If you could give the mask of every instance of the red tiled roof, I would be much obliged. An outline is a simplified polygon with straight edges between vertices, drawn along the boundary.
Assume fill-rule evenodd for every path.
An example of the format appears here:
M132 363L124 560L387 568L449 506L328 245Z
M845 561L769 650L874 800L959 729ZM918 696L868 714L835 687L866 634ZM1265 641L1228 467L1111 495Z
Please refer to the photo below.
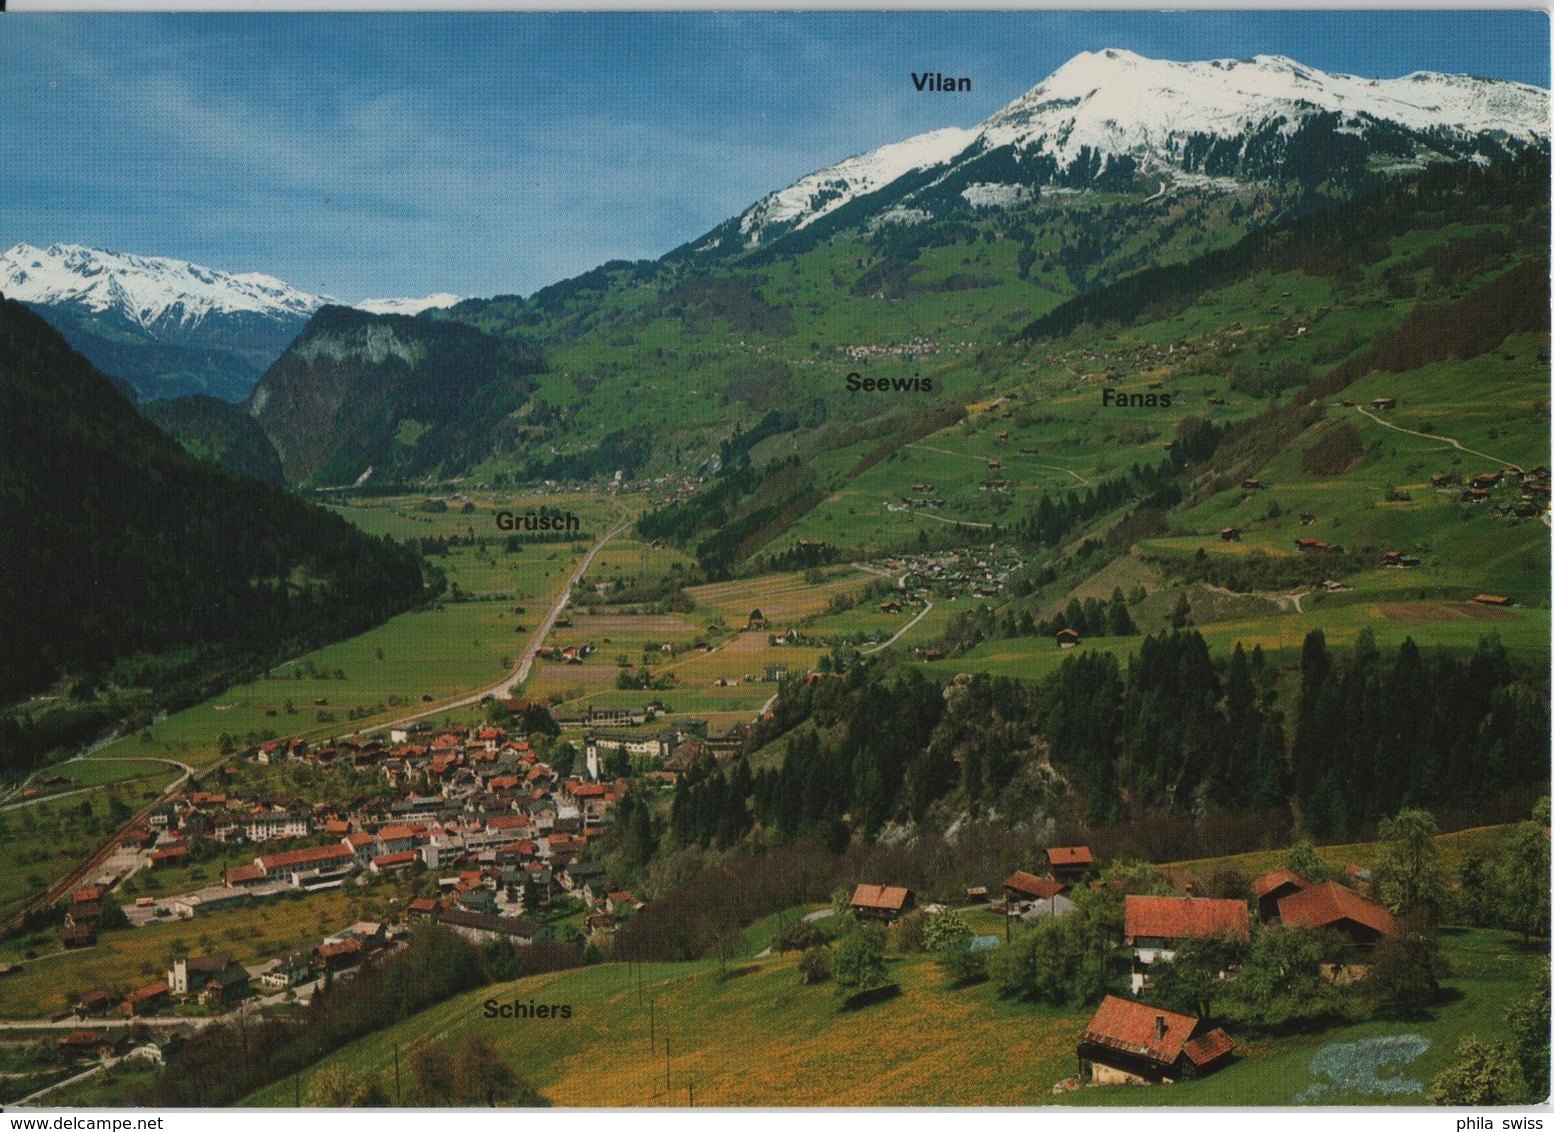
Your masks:
M412 863L417 859L417 853L413 851L403 851L399 852L381 855L372 859L372 864L380 869Z
M1331 926L1343 920L1352 921L1380 934L1389 935L1396 933L1396 925L1388 909L1363 898L1330 880L1279 900L1280 917L1285 923L1294 926L1312 928Z
M175 859L187 856L189 851L187 846L179 845L167 849L155 850L148 855L148 860L155 862Z
M1099 1006L1082 1037L1084 1041L1144 1057L1163 1065L1173 1064L1190 1038L1198 1020L1192 1017L1167 1011L1138 1002L1108 995Z
M494 816L487 819L485 824L488 831L523 829L529 828L531 824L530 819L524 815Z
M341 844L313 848L294 850L259 858L259 863L267 873L299 866L317 865L335 861L342 861L353 856L351 850Z
M135 990L126 995L125 1002L137 1003L150 1000L170 993L170 986L165 982L158 982Z
M1182 1048L1182 1053L1196 1065L1201 1067L1211 1063L1228 1054L1235 1048L1235 1043L1224 1030L1217 1028L1188 1041Z
M372 844L374 840L373 836L364 832L349 833L342 841L348 842L352 849L359 849L367 845Z
M1195 937L1226 936L1242 940L1250 939L1250 922L1247 905L1240 900L1181 897L1127 895L1125 899L1125 935L1130 938L1159 938L1171 940Z
M224 877L226 884L231 885L243 883L254 880L262 879L265 874L263 869L253 865L234 866L225 870Z
M900 911L904 906L909 896L909 889L902 887L880 885L858 884L855 889L851 902L852 906L894 911Z
M1061 892L1064 887L1060 882L1047 878L1037 877L1027 872L1017 871L1003 882L1004 887L1024 895L1039 899L1049 899Z
M1254 882L1255 895L1260 899L1277 889L1287 884L1292 884L1298 890L1310 887L1309 882L1288 868L1278 868L1256 878Z
M416 832L413 826L401 824L397 825L385 826L377 832L379 841L404 840L412 840Z
M320 946L319 951L321 957L327 959L341 955L360 952L364 949L360 940L352 937L335 943L325 943Z
M1075 847L1054 847L1047 850L1049 865L1054 867L1063 866L1089 866L1094 864L1094 859L1090 849L1084 845Z

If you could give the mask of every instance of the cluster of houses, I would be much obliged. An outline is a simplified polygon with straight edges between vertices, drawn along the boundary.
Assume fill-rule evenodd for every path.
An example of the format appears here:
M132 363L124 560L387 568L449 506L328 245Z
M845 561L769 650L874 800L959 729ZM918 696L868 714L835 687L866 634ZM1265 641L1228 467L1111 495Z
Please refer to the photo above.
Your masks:
M1012 551L990 546L982 549L964 548L932 554L886 558L871 561L868 565L901 578L899 601L904 606L909 598L919 602L933 599L935 589L951 597L968 595L992 598L1002 592L1010 576L1024 564Z
M1125 895L1122 944L1131 952L1131 998L1107 995L1086 1027L1077 1047L1081 1081L1098 1084L1161 1082L1205 1074L1227 1064L1236 1044L1222 1029L1210 1027L1196 1018L1161 1009L1139 999L1150 990L1153 965L1172 959L1185 940L1211 938L1250 943L1253 919L1249 901L1189 895ZM1289 869L1280 867L1253 880L1257 921L1338 933L1352 945L1351 961L1326 967L1325 976L1341 983L1362 975L1372 948L1399 929L1389 911L1355 890L1331 881L1313 884ZM1029 921L1066 916L1075 909L1069 895L1077 887L1104 883L1093 879L1097 862L1088 846L1066 846L1047 849L1045 875L1018 870L1002 882L1002 903L990 906L1010 918ZM890 924L913 909L914 895L908 888L873 883L856 885L851 898L851 909L857 917ZM986 887L967 889L967 899L975 903L988 899ZM1363 883L1369 874L1351 869L1352 878Z
M941 345L935 340L918 336L904 343L891 343L840 345L832 349L849 362L867 362L873 359L904 359L935 354L941 352ZM971 343L952 344L948 347L958 354L964 348L971 348Z
M149 811L143 826L125 832L121 848L136 853L143 867L155 869L186 861L194 839L256 846L252 861L225 867L219 884L170 897L146 897L122 909L133 926L161 916L192 918L290 891L315 891L414 868L430 870L466 910L497 914L549 902L554 885L568 891L578 887L571 871L601 835L628 788L624 780L593 781L576 775L563 777L542 760L527 740L497 727L456 727L437 731L410 729L392 732L388 738L356 739L315 747L302 740L261 745L249 757L262 764L281 760L343 765L382 776L393 789L384 795L313 804L286 797L258 797L204 790L171 795ZM67 905L63 938L67 947L90 946L103 922L104 885L91 885L75 892ZM462 888L511 893L511 900L487 906L482 896L463 897ZM594 747L594 763L610 739L601 733ZM519 713L532 706L515 700L507 705Z
M1515 490L1515 499L1495 505L1497 515L1531 519L1548 510L1550 502L1550 468L1541 465L1529 471L1508 465L1497 470L1476 474L1463 482L1449 472L1432 475L1430 479L1432 487L1449 490L1461 484L1460 502L1471 504L1488 504L1496 491L1509 487Z
M135 1018L153 1015L191 1003L217 1013L231 1008L254 993L283 991L357 966L370 954L392 946L398 936L380 923L362 921L321 940L318 945L249 969L225 952L205 955L176 954L162 979L123 993L101 986L82 992L71 1004L71 1012L81 1021L99 1017ZM84 1036L96 1031L76 1031L60 1042L62 1048L86 1052L96 1044Z

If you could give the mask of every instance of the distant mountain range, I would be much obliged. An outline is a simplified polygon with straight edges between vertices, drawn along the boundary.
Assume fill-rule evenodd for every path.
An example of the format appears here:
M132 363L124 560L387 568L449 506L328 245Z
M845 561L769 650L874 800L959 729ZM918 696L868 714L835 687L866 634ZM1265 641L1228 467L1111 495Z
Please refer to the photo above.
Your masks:
M22 243L0 255L0 294L31 306L101 370L126 380L143 399L161 399L187 394L206 394L231 402L245 401L262 372L276 359L318 309L336 299L305 293L273 277L258 273L232 273L164 257L136 255L64 244L40 248ZM412 314L457 303L457 295L439 294L420 299L378 299L361 302L361 309L383 313Z
M1178 262L1301 211L1442 163L1486 166L1549 147L1548 91L1507 81L1418 72L1395 80L1329 74L1279 56L1188 63L1152 60L1121 49L1080 54L975 128L949 126L854 155L765 197L657 262L609 264L526 299L462 300L450 294L356 303L356 311L263 274L233 274L161 257L22 243L0 256L0 293L28 304L102 371L127 381L145 400L204 394L247 407L277 448L288 480L334 483L465 470L497 451L534 470L541 447L553 455L592 453L614 468L639 467L651 447L709 455L727 431L728 414L686 391L704 385L714 399L798 412L812 423L856 408L818 402L775 355L730 370L698 341L731 333L785 344L779 354L808 364L851 346L857 317L880 342L926 335L938 306L898 316L890 304L977 291L977 319L961 323L997 339L1074 295L1140 268ZM921 250L979 238L1018 242L1018 274L970 258L941 280L923 265ZM194 451L250 451L207 404L171 413ZM813 267L813 280L779 289L767 269L778 257L793 257L847 235L854 249ZM570 478L595 473L593 455L544 474ZM609 432L629 410L638 433L633 449ZM806 334L799 346L797 323L823 314L835 327Z

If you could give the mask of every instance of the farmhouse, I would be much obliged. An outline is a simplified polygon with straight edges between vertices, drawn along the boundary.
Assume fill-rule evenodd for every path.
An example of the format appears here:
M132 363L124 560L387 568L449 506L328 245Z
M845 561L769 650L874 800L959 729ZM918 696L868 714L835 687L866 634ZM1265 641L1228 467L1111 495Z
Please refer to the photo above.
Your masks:
M1055 639L1059 649L1066 649L1075 647L1080 643L1081 639L1079 632L1070 628L1064 628L1057 633Z
M1092 1017L1077 1047L1082 1079L1098 1084L1138 1084L1203 1075L1225 1064L1236 1045L1222 1029L1204 1027L1198 1019L1108 995Z
M1223 528L1220 533L1221 541L1240 541L1240 530L1234 526Z
M1396 404L1395 399L1387 397L1373 399L1371 403L1373 409L1378 410L1389 410L1395 407Z
M119 1008L121 1013L131 1017L152 1012L167 1001L170 988L166 982L158 982L130 992L124 999Z
M1049 875L1067 886L1082 882L1094 869L1095 859L1090 849L1086 846L1068 846L1064 847L1051 847L1046 851Z
M1295 540L1296 550L1303 553L1342 553L1342 546L1328 543L1322 540L1310 537L1302 537Z
M1173 959L1176 947L1183 939L1220 937L1243 941L1250 939L1250 920L1246 904L1241 900L1205 898L1127 895L1125 899L1125 944L1134 950L1132 989L1136 995L1147 986L1149 966L1155 961Z
M1372 902L1333 882L1329 881L1286 896L1279 901L1279 916L1286 925L1312 929L1331 928L1341 933L1362 949L1370 949L1383 937L1395 934L1397 929L1393 918L1386 908Z
M1003 889L1006 901L1012 903L1050 899L1063 891L1065 886L1054 879L1039 877L1023 871L1017 871L1003 882Z
M859 884L855 888L851 901L851 910L860 918L881 920L891 923L912 908L913 896L908 888L881 885Z

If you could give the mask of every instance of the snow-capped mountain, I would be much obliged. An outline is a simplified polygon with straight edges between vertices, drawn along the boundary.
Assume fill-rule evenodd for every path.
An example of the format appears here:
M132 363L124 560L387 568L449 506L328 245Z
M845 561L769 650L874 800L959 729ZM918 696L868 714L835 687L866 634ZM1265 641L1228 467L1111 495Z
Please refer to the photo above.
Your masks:
M449 308L462 301L463 297L448 293L436 293L422 298L391 298L362 300L352 305L357 309L377 314L417 315L427 310Z
M127 380L144 397L153 399L204 392L235 403L245 400L261 375L297 336L316 311L339 300L302 291L262 272L232 273L166 257L121 253L68 244L38 248L22 242L0 255L0 294L28 304L61 332L71 344L104 371ZM456 304L460 297L440 292L426 297L365 300L355 305L370 312L411 315Z
M698 244L697 250L750 248L810 225L857 201L873 220L923 218L953 199L975 206L1013 202L1044 186L1133 188L1281 178L1319 180L1445 160L1489 161L1550 142L1549 96L1546 90L1514 82L1421 72L1393 80L1327 73L1280 56L1184 63L1150 59L1122 49L1078 54L1041 83L974 128L937 130L846 159L772 193Z
M54 306L74 305L94 314L116 313L154 335L175 326L191 330L212 315L249 314L286 321L307 317L331 299L302 292L275 278L259 273L234 274L175 259L98 250L77 245L57 244L41 249L22 242L0 256L0 291L21 302Z

